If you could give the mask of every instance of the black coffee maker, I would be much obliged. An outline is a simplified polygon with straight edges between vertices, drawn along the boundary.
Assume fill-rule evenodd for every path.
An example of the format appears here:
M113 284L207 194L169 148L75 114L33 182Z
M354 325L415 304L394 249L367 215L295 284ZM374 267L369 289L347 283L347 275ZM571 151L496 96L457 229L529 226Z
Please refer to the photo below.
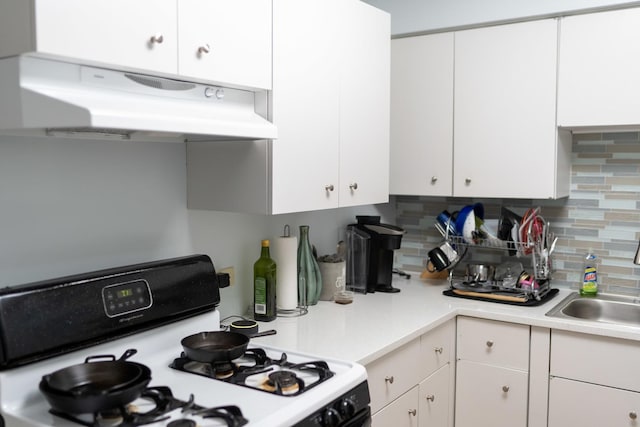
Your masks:
M401 240L405 232L402 228L392 225L380 223L380 216L356 216L357 223L347 225L347 275L346 284L348 289L361 293L384 292L392 293L401 291L391 285L392 280L393 260L394 250L400 248Z

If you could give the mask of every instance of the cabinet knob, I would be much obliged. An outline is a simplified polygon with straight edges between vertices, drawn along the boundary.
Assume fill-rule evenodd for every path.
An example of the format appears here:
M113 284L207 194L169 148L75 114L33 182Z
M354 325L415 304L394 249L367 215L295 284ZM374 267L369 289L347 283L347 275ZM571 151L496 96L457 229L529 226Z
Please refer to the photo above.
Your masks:
M417 412L417 410L415 409L411 409L407 412L411 415L414 416L416 416Z
M510 389L508 385L504 385L503 387L502 385L502 391L505 393L507 393L509 390Z
M393 384L394 381L394 377L392 376L386 376L385 378L385 382L390 383L388 384Z
M358 189L358 185L357 182L356 182L349 184L349 188L353 191L353 190L357 190Z
M466 178L465 179L465 184L468 185L470 184L472 180L470 180L472 179L468 177Z
M637 419L637 415L636 411L631 411L629 414L629 418L633 420Z
M203 54L208 54L210 51L210 46L209 44L205 44L199 47L198 48L198 54L202 55Z
M325 190L328 192L330 192L334 191L334 185L332 184L325 186Z
M487 347L491 348L494 344L495 343L491 340L488 340L486 343Z
M163 43L164 39L163 34L161 33L157 33L150 38L150 43L153 44L159 44Z
M427 398L425 399L431 402L434 402L435 398L435 396L433 395L428 395L424 398Z
M435 347L434 349L435 353L442 354L443 352L443 347Z
M438 178L436 176L432 176L431 179L431 183L434 184L437 182Z

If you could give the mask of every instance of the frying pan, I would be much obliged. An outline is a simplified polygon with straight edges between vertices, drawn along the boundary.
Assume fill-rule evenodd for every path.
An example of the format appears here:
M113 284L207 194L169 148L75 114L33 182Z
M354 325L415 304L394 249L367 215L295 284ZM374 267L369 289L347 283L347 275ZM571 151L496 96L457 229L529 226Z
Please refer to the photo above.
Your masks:
M185 337L181 341L182 346L187 357L192 360L205 363L209 363L223 361L230 361L243 355L247 347L250 340L249 336L235 332L217 331L203 332Z
M84 363L73 365L43 376L39 386L41 391L53 409L73 414L86 413L93 413L119 407L133 401L138 398L151 380L151 370L143 364L125 361L138 351L129 348L117 361L114 355L102 356L94 356L86 358ZM94 361L106 358L110 360Z

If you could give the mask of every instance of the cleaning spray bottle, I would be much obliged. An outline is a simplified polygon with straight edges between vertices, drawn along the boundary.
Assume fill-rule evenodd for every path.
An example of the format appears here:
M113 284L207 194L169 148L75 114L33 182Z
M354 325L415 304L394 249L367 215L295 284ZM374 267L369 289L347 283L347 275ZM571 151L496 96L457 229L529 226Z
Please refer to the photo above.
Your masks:
M598 283L597 262L597 258L592 249L590 248L584 259L583 270L583 280L580 289L580 295L585 296L596 296L598 291Z

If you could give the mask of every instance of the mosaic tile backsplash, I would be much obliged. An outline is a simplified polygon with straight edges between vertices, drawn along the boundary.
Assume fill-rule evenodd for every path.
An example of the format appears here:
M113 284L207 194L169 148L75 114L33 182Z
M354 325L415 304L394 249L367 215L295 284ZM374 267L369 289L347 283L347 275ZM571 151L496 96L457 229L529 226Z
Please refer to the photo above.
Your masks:
M419 272L423 270L427 252L440 243L443 239L433 226L436 215L446 209L452 213L466 205L479 202L485 207L485 219L498 219L501 207L506 207L521 215L530 207L541 206L541 214L550 225L552 231L559 238L552 259L553 270L551 283L555 287L566 287L577 289L581 280L583 258L590 248L599 258L600 291L619 294L640 295L640 266L633 264L640 234L640 132L619 133L574 134L572 148L571 188L570 197L556 200L506 199L475 199L430 197L396 196L397 224L408 232L403 238L402 246L397 252L396 265L404 270ZM495 250L470 250L462 263L470 261L499 262L503 260L517 260ZM526 267L531 265L530 258L524 257L519 259Z

